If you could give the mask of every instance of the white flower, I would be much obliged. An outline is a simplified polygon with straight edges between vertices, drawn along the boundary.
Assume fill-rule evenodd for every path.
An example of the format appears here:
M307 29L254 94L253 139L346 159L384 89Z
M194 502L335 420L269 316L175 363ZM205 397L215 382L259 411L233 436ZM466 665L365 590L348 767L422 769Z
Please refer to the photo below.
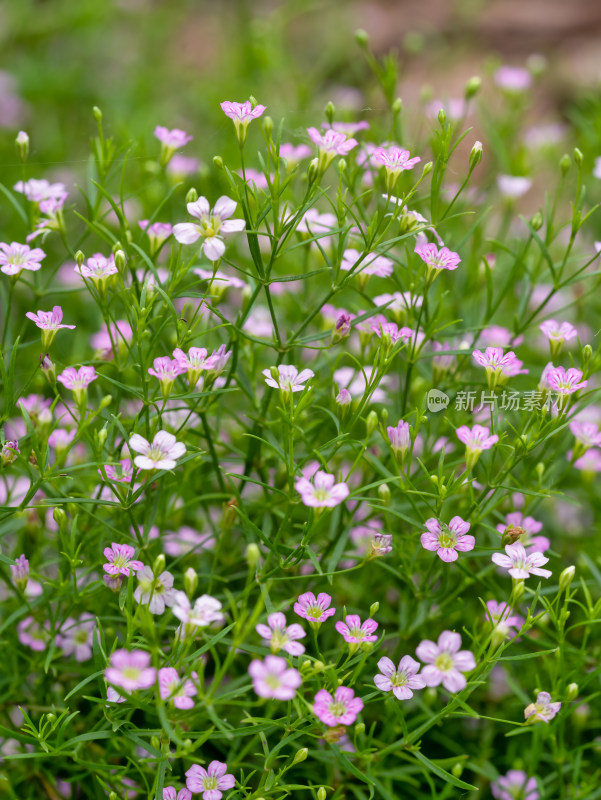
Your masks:
M225 235L245 230L245 220L229 220L235 211L237 204L234 200L226 196L222 196L217 201L212 211L208 201L205 197L201 197L193 203L187 203L187 209L189 214L197 219L198 223L178 223L173 228L173 234L177 241L183 244L194 244L199 238L203 238L202 249L209 260L215 262L221 258L225 251L225 244L223 239Z
M196 599L193 606L185 592L179 591L175 593L172 609L175 616L184 624L199 627L205 627L214 623L222 623L225 618L221 610L223 605L214 597L205 594Z
M164 613L166 605L171 607L175 601L175 596L177 593L173 588L174 576L166 570L155 577L151 566L145 566L136 574L139 584L134 592L134 599L141 604L148 605L150 613L159 615Z
M129 446L136 452L141 454L134 459L135 465L140 469L172 469L176 464L176 459L185 454L186 448L184 444L176 441L175 436L165 431L158 431L151 443L138 434L133 434L129 441Z

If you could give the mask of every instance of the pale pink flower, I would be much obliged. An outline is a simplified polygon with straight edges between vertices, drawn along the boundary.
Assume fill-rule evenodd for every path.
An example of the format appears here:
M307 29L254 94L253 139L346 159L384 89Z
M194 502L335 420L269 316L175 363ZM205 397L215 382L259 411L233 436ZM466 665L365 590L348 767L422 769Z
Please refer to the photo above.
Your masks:
M345 482L335 484L335 476L327 473L319 469L313 477L313 482L304 477L297 480L295 484L295 489L301 494L301 498L304 505L310 507L333 507L343 502L349 494L350 490Z
M423 677L419 674L420 664L410 656L404 655L396 668L391 658L383 657L378 662L378 668L381 674L374 676L374 684L382 691L387 692L392 691L396 698L400 700L405 700L413 697L413 690L425 689L426 683Z
M393 322L388 322L376 321L371 324L372 331L373 330L379 338L388 337L393 345L399 342L408 342L413 336L415 332L410 328L405 326L400 328Z
M505 378L511 377L528 372L528 370L522 369L523 362L518 359L513 351L504 354L502 347L487 347L484 353L477 349L473 351L472 355L478 365L485 367L487 375L494 378L493 383Z
M215 760L209 763L208 769L196 764L192 765L186 773L186 780L187 788L193 793L202 793L203 800L221 800L223 792L233 788L235 784L235 779L233 775L227 773L227 764Z
M222 612L222 605L220 601L209 595L204 594L197 598L193 605L185 592L178 591L173 594L172 613L186 626L190 626L189 629L207 627L213 624L222 624L225 618Z
M353 136L360 132L360 131L369 129L370 125L365 119L357 122L352 122L336 121L331 124L327 123L323 123L323 127L326 129L331 129L339 133L343 133L347 136Z
M359 615L347 615L345 622L341 621L336 622L335 627L338 633L342 635L345 641L350 644L356 644L369 643L377 641L378 636L373 633L378 627L378 623L374 620L370 618L366 619L362 624Z
M265 382L268 386L279 389L285 392L299 392L304 390L306 382L314 376L314 372L309 369L303 370L299 373L296 367L289 365L279 365L277 368L279 374L277 378L272 377L272 368L263 370L262 373L266 378Z
M226 116L231 119L234 123L238 139L243 143L245 139L248 126L252 121L260 117L266 109L266 106L258 104L253 107L250 101L246 101L242 103L230 101L223 101L220 105Z
M532 84L532 75L527 69L520 67L515 67L507 65L503 65L497 69L494 75L494 82L501 88L509 92L521 92L529 89Z
M88 386L98 377L93 366L83 366L78 369L71 367L66 368L61 374L57 375L56 380L64 385L68 389L74 392L75 398L78 403L82 401Z
M195 268L193 271L203 280L209 281L211 287L220 298L227 288L240 289L244 289L247 284L239 278L228 274L221 270L209 270L202 268Z
M47 312L38 310L37 314L32 312L26 312L26 317L35 322L36 326L45 332L42 336L42 347L47 347L51 344L58 330L64 328L71 329L75 329L76 325L71 325L61 324L63 316L62 308L59 306L54 306L52 312Z
M288 167L291 167L298 163L312 154L312 150L308 145L302 144L296 146L288 143L281 143L279 151L279 157L286 160Z
M148 220L141 220L138 224L147 235L150 242L150 248L152 252L158 250L163 243L172 235L172 225L169 223L155 222L150 225Z
M135 553L133 546L113 542L111 547L104 548L104 555L108 562L103 565L104 571L111 575L123 575L128 578L130 571L140 571L144 566L141 561L132 559Z
M107 479L113 481L121 483L131 483L133 475L133 467L130 459L122 459L118 466L110 464L105 465L105 470ZM102 471L98 470L101 475L102 475Z
M572 420L569 426L570 430L577 440L583 446L587 448L601 446L601 434L596 423L590 422L581 422L577 420Z
M560 323L552 319L543 322L539 327L545 336L552 342L562 342L571 340L578 335L577 329L570 323L565 321Z
M436 644L429 640L424 640L417 646L416 653L417 657L427 665L422 670L421 675L429 687L435 687L442 684L446 690L452 693L461 691L467 684L466 678L462 673L470 671L477 666L472 652L467 650L460 650L461 644L461 636L457 633L446 630L441 633Z
M443 110L449 120L456 122L460 120L469 113L468 103L464 97L453 97L446 100L435 99L429 102L426 110L428 114L436 120L440 111Z
M343 409L347 406L352 402L352 397L350 393L347 389L343 388L339 390L339 391L334 401Z
M89 615L83 614L77 621L71 618L66 619L61 628L61 632L57 636L57 645L62 649L64 654L68 656L73 655L78 662L88 661L92 656L92 652L93 632L96 626L95 618Z
M179 790L179 792L176 791L175 787L170 786L163 788L163 800L192 800L192 793L189 788L184 787Z
M117 274L118 270L112 253L107 259L104 255L98 253L88 259L87 264L76 265L75 270L81 277L86 278L95 282L104 284L110 276Z
M240 219L230 220L237 207L237 202L226 196L220 196L212 210L206 197L200 197L197 201L187 204L188 213L199 221L195 223L178 223L173 228L173 234L176 240L183 244L194 244L200 237L203 241L201 248L209 260L215 262L220 260L225 251L224 237L230 234L244 230L246 225L245 221Z
M91 336L90 343L97 352L97 356L105 360L113 358L115 354L113 352L113 343L117 349L131 342L133 333L129 323L125 320L116 320L110 327L110 335L106 323L102 323L101 330Z
M529 704L524 711L524 717L531 722L541 721L548 724L557 714L561 708L561 702L551 702L551 695L547 692L539 692L535 703Z
M18 457L20 453L20 449L18 444L18 440L8 440L3 443L0 452L0 466L6 466L12 464Z
M326 726L333 727L340 725L347 726L353 724L364 705L362 699L354 696L354 690L343 686L339 686L333 696L324 689L318 691L314 699L313 712Z
M371 160L374 164L385 167L387 173L395 178L403 171L410 170L421 161L420 157L410 158L410 152L394 145L387 147L378 147L374 152Z
M501 194L508 199L518 199L529 191L532 185L532 180L524 176L502 175L497 176L497 185Z
M592 473L597 472L601 472L601 451L595 448L591 448L583 455L574 462L574 466L575 468L583 471Z
M492 448L493 445L498 442L498 434L491 435L487 427L479 425L474 425L471 429L467 426L460 426L456 431L458 439L465 444L467 449L473 452L480 452Z
M345 157L359 143L353 138L348 138L345 133L329 129L323 134L316 128L312 127L307 130L312 141L318 146L320 166L322 170L326 169L336 155Z
M147 605L151 614L160 615L164 613L166 606L172 607L176 600L176 592L173 588L174 578L170 572L165 571L156 576L150 566L144 566L138 571L137 576L139 583L134 592L134 599L142 605Z
M305 646L296 640L304 638L306 634L302 626L297 623L287 626L285 615L280 612L274 612L267 617L267 625L261 623L256 626L257 633L268 643L273 653L277 653L282 649L291 655L296 656L301 655L305 650Z
M563 396L570 395L587 385L588 381L583 379L583 375L582 371L576 368L568 368L566 371L563 366L557 367L551 367L546 374L546 380L550 388L554 391Z
M187 368L183 365L181 361L176 358L172 360L167 356L163 357L154 358L153 367L148 369L148 373L159 380L163 395L167 396L170 392L177 377L187 371Z
M392 449L395 455L399 455L404 458L411 444L411 437L409 424L400 419L396 427L388 426L387 428L387 432Z
M167 172L171 174L176 179L183 179L187 176L198 172L200 168L200 163L198 159L194 157L186 156L176 153L170 160L167 166Z
M173 351L174 358L181 368L181 373L187 371L188 380L191 387L194 387L198 381L202 372L207 368L207 351L205 348L191 347L187 355L182 349L178 348Z
M434 518L428 519L425 524L428 531L421 534L420 540L423 548L436 553L444 562L452 562L458 559L458 552L466 552L474 549L475 543L475 537L466 533L470 528L470 524L457 515L450 520L448 525Z
M155 683L156 677L156 669L150 666L151 659L149 653L141 650L128 651L124 649L118 649L111 654L109 666L105 669L105 678L109 684L119 687L130 693L135 690L151 688Z
M486 603L488 614L485 614L485 619L491 620L495 633L504 639L516 635L524 624L524 619L519 615L514 613L507 603L503 602L499 603L495 600L491 600Z
M519 540L522 545L532 551L545 552L550 546L550 542L547 537L535 535L542 531L543 526L542 522L536 520L530 516L525 517L520 511L508 513L504 524L498 524L497 529L499 533L503 534L507 533L511 536L511 530L517 528L523 529L524 533L520 535Z
M419 309L423 303L423 298L408 292L395 292L393 293L387 293L373 297L374 302L378 307L386 306L385 310L390 312L398 318L404 317L411 309Z
M442 269L452 271L458 268L461 260L458 254L445 246L439 248L433 243L419 244L415 247L414 251L428 267L428 275L433 274L435 277Z
M515 337L511 331L503 326L495 325L491 325L481 331L480 338L486 347L490 346L504 348L510 346L519 346L523 341L525 337L519 336Z
M551 576L552 572L541 568L550 560L541 553L537 551L527 552L521 543L517 542L512 544L506 545L505 550L506 555L499 553L492 554L492 561L499 566L507 570L512 577L516 579L527 579L531 574L534 575L547 578Z
M50 636L48 631L46 625L42 626L31 616L27 616L17 624L17 637L20 643L37 652L45 650L49 642Z
M185 454L186 448L184 444L176 441L176 437L165 431L160 431L155 434L152 444L138 434L133 434L129 441L130 448L135 452L140 453L134 460L135 465L140 469L146 470L157 469L173 469L176 465L176 460Z
M299 616L307 620L313 625L319 625L335 613L336 609L330 607L332 597L326 593L319 593L317 597L311 592L306 592L298 597L294 605L294 612Z
M175 532L169 532L163 538L164 551L168 555L175 557L179 557L193 552L197 553L214 549L216 539L212 533L201 533L193 528L186 526L182 526Z
M30 571L29 562L24 554L16 558L14 565L10 565L11 576L14 584L22 591L25 591L29 580Z
M210 355L205 363L205 369L209 377L213 378L221 374L224 370L232 354L231 350L228 351L225 344L222 344L219 348Z
M378 277L388 277L392 274L394 266L394 262L390 259L382 255L372 252L366 254L362 253L355 249L349 248L344 251L341 264L341 269L345 271L353 271L354 274L363 273L367 275L374 275Z
M181 680L176 669L169 667L158 669L158 680L160 697L164 700L170 700L177 709L190 709L194 707L194 702L192 698L197 694L197 690L193 682L189 679Z
M253 681L253 689L258 696L265 698L272 698L280 700L291 700L296 694L297 689L302 684L302 679L298 670L289 667L286 659L273 655L268 655L263 661L256 659L250 663L248 671Z
M0 271L10 276L18 275L22 270L37 271L41 268L41 262L46 256L45 252L38 248L31 249L28 245L12 242L10 245L2 242L0 245Z
M192 140L193 136L189 135L183 130L175 128L173 129L169 129L163 126L155 126L154 134L157 139L169 149L178 149L184 146Z
M67 194L65 185L62 183L51 183L45 179L34 179L33 178L24 182L19 180L13 187L15 191L25 195L26 198L32 202L39 203L45 200L62 197Z
M328 213L320 214L316 209L311 208L302 216L296 228L297 233L309 235L316 238L312 244L316 247L327 248L333 243L333 236L327 235L338 227L337 219L334 214Z
M520 770L510 770L503 776L499 776L499 778L491 783L491 791L495 800L539 800L540 795L537 788L537 782L536 778L528 778L527 773Z

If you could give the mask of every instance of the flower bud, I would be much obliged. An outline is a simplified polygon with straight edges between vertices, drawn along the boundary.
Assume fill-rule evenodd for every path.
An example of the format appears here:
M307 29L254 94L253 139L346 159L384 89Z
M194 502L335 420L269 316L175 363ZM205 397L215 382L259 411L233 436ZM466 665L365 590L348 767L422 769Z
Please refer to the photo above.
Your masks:
M398 116L402 111L403 105L401 97L397 97L393 103L391 108L393 115Z
M482 142L476 141L473 146L469 156L469 165L470 169L474 169L482 160L483 156L483 147Z
M481 78L477 76L473 76L467 81L465 89L465 96L466 100L472 99L480 90L482 83Z
M17 439L11 441L7 441L2 444L0 455L0 463L2 467L12 464L17 458L20 453Z
M361 722L359 722L355 727L355 734L358 736L363 735L365 731L365 723Z
M74 258L78 266L81 267L85 259L85 254L80 250L79 250L74 254Z
M564 154L561 158L559 163L560 169L563 175L565 175L571 166L571 162L570 158L568 154Z
M391 495L390 489L386 483L382 483L378 488L377 492L380 499L386 506L390 503Z
M346 171L347 167L347 163L345 159L343 158L339 158L337 166L338 172L343 175Z
M369 37L367 32L363 29L359 29L355 31L355 40L360 47L364 49L368 46L369 41ZM324 799L325 797L325 789L324 791Z
M151 746L155 749L160 751L160 740L158 736L151 736L150 741Z
M115 264L117 268L120 272L124 269L126 265L127 259L125 252L121 249L117 249L114 254L114 258Z
M245 558L248 565L250 569L255 569L259 563L260 557L260 549L256 543L251 542L247 546L245 553Z
M453 776L457 778L460 778L463 771L463 764L460 762L456 762L451 771Z
M590 359L591 359L593 351L590 344L586 344L582 349L582 360L584 364L587 364Z
M93 115L96 122L101 122L103 117L102 112L98 106L94 106L92 110L93 111Z
M372 410L367 416L366 421L366 433L368 438L378 426L378 416L376 411Z
M267 139L271 139L272 137L274 126L273 119L269 116L265 116L263 119L263 129Z
M188 596L191 598L194 596L198 583L198 575L196 571L190 566L184 573L184 588Z
M153 564L153 574L156 576L163 572L165 568L166 562L165 555L162 553L158 555Z
M99 405L99 410L101 410L109 406L112 402L112 395L108 394L110 395L105 395L102 399Z
M108 436L108 430L105 424L97 434L97 440L99 448L101 449L103 448Z
M319 160L316 156L310 163L308 169L308 177L309 181L313 181L319 173Z
M64 531L66 526L67 520L67 516L64 510L59 507L55 507L52 515L55 522L58 526L60 531Z
M21 555L16 559L16 563L10 566L13 582L21 592L25 592L29 578L29 563L25 555Z
M566 693L566 700L571 701L575 700L578 695L579 691L579 685L576 683L570 683L567 688Z
M369 615L371 617L372 617L378 612L379 608L379 602L377 601L370 606Z
M446 122L446 113L445 111L442 107L438 112L438 121L442 127L443 126L444 126Z
M433 162L430 161L425 164L422 171L422 177L426 176L432 171L433 167Z
M530 222L531 227L536 231L540 230L543 226L544 222L543 217L540 211L537 212L531 217Z
M186 199L185 200L186 204L196 202L198 199L198 194L197 190L193 187L191 187L188 191L186 195Z
M567 590L573 579L575 574L575 569L576 569L574 565L570 565L563 570L560 575L559 580L559 590L563 591Z
M292 764L300 763L306 760L308 756L308 748L305 747L300 749L295 753Z
M22 161L26 161L29 151L29 138L28 134L24 131L19 131L15 141L17 152Z
M325 113L328 123L332 125L335 114L335 107L332 101L329 101L325 109Z
M583 155L581 150L577 147L575 147L573 151L573 154L574 160L579 167L582 166L583 160Z
M518 604L525 591L525 587L524 580L515 580L514 578L514 583L511 597L509 605L513 608Z

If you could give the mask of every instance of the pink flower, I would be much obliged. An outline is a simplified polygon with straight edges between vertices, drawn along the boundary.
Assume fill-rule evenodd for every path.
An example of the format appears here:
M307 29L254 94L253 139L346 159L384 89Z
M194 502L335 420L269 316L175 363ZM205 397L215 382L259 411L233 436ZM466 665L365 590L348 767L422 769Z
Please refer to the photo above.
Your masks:
M532 180L524 176L502 175L497 176L497 184L500 192L506 199L518 199L530 190L532 184Z
M220 104L222 109L226 116L233 120L238 138L241 144L245 142L248 125L255 119L259 118L266 110L266 106L258 104L253 107L250 101L246 101L242 103L229 101L225 101Z
M188 213L199 221L195 223L178 223L173 228L173 233L176 240L183 244L194 244L199 238L203 239L201 249L210 261L215 262L220 260L225 251L224 237L230 234L244 230L246 225L244 220L230 220L238 204L232 199L226 196L220 196L212 210L206 197L200 197L197 201L187 204Z
M137 467L144 470L159 469L173 469L176 465L176 460L185 454L186 448L184 444L176 441L176 437L165 431L160 431L155 434L152 444L138 434L133 434L129 441L129 446L133 451L142 454L135 457L134 462Z
M381 674L374 676L374 684L382 691L387 692L392 691L396 698L400 700L410 699L413 695L413 690L423 689L426 685L424 678L418 674L421 665L407 654L400 661L397 669L390 658L384 657L377 662Z
M458 439L466 445L466 463L469 469L476 463L482 451L492 448L494 444L498 442L498 435L495 434L491 435L487 427L479 425L474 425L471 429L465 425L459 427L456 432Z
M183 179L188 175L198 172L200 168L200 163L197 158L176 154L174 154L167 165L167 172L175 177L176 180Z
M148 369L148 373L159 380L163 394L166 398L171 391L175 380L178 376L188 369L180 360L175 359L171 360L168 356L155 358L153 363L153 367Z
M372 330L374 331L379 338L388 337L390 341L393 345L399 342L407 342L413 337L414 331L410 328L405 326L400 328L393 322L374 321L371 325Z
M323 123L323 127L327 129L331 128L336 131L344 133L347 136L353 136L363 130L369 129L370 125L365 119L357 122L346 122L342 121L338 122L333 122L331 125L327 123Z
M595 423L589 422L581 422L577 420L572 420L569 426L570 430L577 440L583 446L587 448L601 446L601 433Z
M313 712L326 726L333 727L339 725L352 725L363 708L363 701L354 695L353 689L342 686L338 686L333 696L325 690L319 690L314 698Z
M503 776L499 776L496 782L491 782L491 791L495 800L535 800L539 800L540 795L537 789L537 782L535 778L528 778L527 773L520 770L510 770Z
M161 699L166 700L170 700L177 709L191 709L194 705L193 697L197 694L197 690L193 682L190 679L180 680L177 670L171 667L159 669L158 674L159 691Z
M308 157L312 154L312 150L308 145L302 144L295 146L288 143L283 143L280 145L279 154L280 158L285 159L287 163L288 167L292 167L303 159Z
M297 480L295 484L296 490L301 494L301 498L304 505L310 507L333 507L343 502L350 493L347 484L342 482L335 484L335 476L319 470L313 475L313 482L304 477Z
M47 312L38 310L37 314L30 312L26 312L26 317L35 322L36 326L43 330L42 339L42 347L46 348L50 346L58 330L64 328L71 329L75 329L76 325L66 325L60 324L64 315L60 306L54 306L52 312Z
M591 448L583 455L574 462L574 467L577 469L592 473L597 472L601 472L601 451L595 448Z
M502 347L487 347L484 353L477 349L473 351L472 355L478 365L485 367L488 381L491 388L504 381L504 379L528 372L528 370L522 369L523 362L518 359L513 351L504 354Z
M302 684L302 678L297 669L289 668L286 659L273 655L269 655L262 661L256 659L251 662L248 670L253 682L253 689L258 696L265 698L272 698L280 700L291 700L296 694L297 689Z
M461 638L459 634L446 630L441 633L436 644L429 640L421 641L416 650L416 655L423 662L427 664L422 670L421 675L429 687L436 687L442 683L445 689L452 693L458 692L465 688L467 681L462 673L474 669L476 665L472 652L465 650L460 650L461 644Z
M299 616L307 620L314 626L318 626L335 613L336 608L330 608L331 600L331 596L326 593L319 593L317 597L311 592L306 592L298 597L297 601L294 605L294 612Z
M576 328L568 322L563 322L559 323L552 319L543 322L539 327L545 336L552 342L558 342L569 341L578 335L578 332Z
M201 533L193 528L186 526L182 526L175 532L169 532L163 538L164 552L170 556L177 557L191 553L197 553L210 550L214 548L216 540L212 533Z
M394 262L390 259L382 255L373 252L365 254L360 253L358 250L350 248L344 251L341 264L341 269L345 271L353 271L354 274L363 273L367 275L375 275L378 277L388 277L393 273Z
M104 555L108 562L103 565L104 571L111 575L123 575L128 578L131 571L136 571L141 570L144 566L142 562L138 560L132 560L135 553L134 548L129 545L115 543L113 542L111 547L105 548Z
M583 374L582 371L576 368L570 368L566 371L563 366L557 367L552 367L546 372L546 381L551 389L563 396L570 395L587 385L587 380L582 381Z
M371 158L372 164L380 166L384 166L388 177L388 189L393 190L395 184L400 174L404 171L413 169L415 165L422 161L420 157L410 158L410 152L396 146L378 147L374 152Z
M128 651L124 649L120 649L113 652L110 658L110 664L105 671L105 677L108 683L121 688L129 693L138 689L145 689L153 686L156 678L156 670L150 666L150 654L141 650Z
M109 464L105 465L106 479L121 483L131 483L133 472L132 462L128 459L124 459L119 462L118 468L114 465ZM97 471L102 475L101 469Z
M184 634L189 633L191 629L198 628L207 627L215 623L221 624L225 618L222 612L222 605L220 601L213 597L205 594L198 597L192 605L186 593L181 591L175 591L172 597L172 610L174 615L182 622L184 626L190 626L187 632L184 628Z
M178 348L173 351L174 358L181 367L181 372L187 372L190 387L195 387L203 370L207 369L207 351L205 348L191 347L187 355L183 350Z
M183 147L193 139L193 136L189 135L183 130L175 128L171 130L163 126L157 126L154 131L154 134L157 139L168 148L173 150L178 149Z
M148 220L141 220L138 224L147 235L150 241L150 248L154 253L172 233L172 227L170 223L155 222L150 225Z
M345 622L340 621L336 622L335 627L338 632L343 636L345 641L350 644L355 644L370 643L376 641L378 637L372 633L378 628L378 623L374 620L370 618L366 619L362 624L359 615L347 615Z
M94 618L89 615L83 614L78 621L71 618L66 619L61 629L61 633L57 637L57 644L63 651L66 656L74 655L77 661L81 662L89 660L92 656L92 650L93 632L96 626L96 622Z
M521 543L517 542L512 544L506 545L505 550L506 555L499 553L492 554L492 561L499 566L507 570L512 577L516 579L527 579L531 574L547 578L551 576L551 571L540 568L550 560L541 553L536 551L527 552Z
M11 576L14 584L23 592L27 586L28 581L29 579L30 571L28 559L27 559L24 554L15 559L15 565L10 565Z
M194 763L186 773L186 783L189 790L193 793L202 793L203 800L220 800L224 791L233 788L235 784L235 779L233 775L227 773L227 764L215 760L209 763L208 770Z
M517 635L524 623L524 619L520 615L514 614L513 610L505 602L499 603L495 600L491 600L486 603L488 613L484 618L492 620L492 624L495 632L503 639L508 637Z
M83 403L86 395L87 387L98 377L93 366L81 366L78 371L75 367L67 367L61 374L57 375L56 380L64 385L68 389L73 391L76 402L79 404Z
M297 233L310 235L316 239L312 244L316 247L327 248L333 243L333 236L328 236L327 234L338 227L336 218L333 214L329 213L320 214L316 209L311 208L302 216L296 228Z
M541 721L547 723L555 717L561 708L561 702L551 702L551 695L547 692L540 692L537 696L536 702L528 705L524 711L524 717L531 722Z
M41 626L32 616L27 616L17 624L17 637L20 643L35 651L40 652L46 649L50 638L48 631L45 626Z
M74 270L82 277L104 285L110 276L119 273L112 253L108 258L99 253L88 259L87 264L77 265Z
M414 251L428 267L428 279L433 280L443 269L452 271L458 268L461 260L458 254L445 246L439 248L433 243L417 244Z
M192 800L192 793L188 788L184 787L179 790L179 792L176 791L175 787L164 787L163 792L163 800Z
M447 525L433 518L428 519L425 524L428 530L420 535L422 547L430 551L436 551L438 556L445 562L452 562L458 559L457 551L464 552L472 550L475 545L475 538L471 535L467 535L471 525L458 516L454 516Z
M299 373L296 367L287 365L280 365L277 367L278 377L274 378L272 374L272 368L263 370L262 373L266 378L265 382L268 386L279 389L284 392L299 392L305 390L305 384L310 378L314 377L314 372L309 369L303 370Z
M359 143L353 138L348 138L345 133L336 131L332 129L327 130L322 135L317 128L311 127L307 131L312 141L318 146L319 156L319 165L321 170L325 171L335 156L346 156Z
M19 181L13 186L14 190L25 195L28 200L32 202L38 203L48 199L59 198L67 194L64 183L51 183L45 179L29 179L27 182Z
M110 359L114 357L113 348L113 344L118 351L121 345L125 346L131 341L133 332L128 322L124 320L118 320L110 327L110 334L105 322L99 331L91 336L90 342L97 352L97 356L103 359Z
M532 85L532 75L527 69L520 67L515 67L507 65L503 65L497 69L494 75L494 81L496 85L505 90L511 92L519 92L527 90Z
M228 361L232 354L231 350L228 351L225 344L223 344L208 357L205 363L205 369L209 378L213 378L221 374L224 370Z
M255 629L263 639L270 644L272 653L276 653L282 649L291 655L296 656L300 655L305 652L305 647L296 640L304 638L306 634L302 626L296 623L287 626L285 615L280 612L276 612L269 615L267 619L267 625L263 624L258 624Z
M173 588L174 578L170 572L165 571L156 576L150 566L143 566L136 576L139 582L134 592L134 599L139 603L143 605L147 605L151 614L160 615L164 613L166 606L172 607L176 601L176 592Z
M505 524L498 524L497 529L500 533L512 536L512 529L519 528L524 531L520 536L520 542L524 547L528 547L532 551L545 552L550 546L549 539L543 536L535 536L542 530L543 524L530 516L524 517L522 513L518 511L509 513L506 517Z
M45 252L38 248L31 249L28 245L12 242L10 245L5 243L0 243L0 271L10 276L19 275L22 270L37 271L41 268L41 262L46 256Z

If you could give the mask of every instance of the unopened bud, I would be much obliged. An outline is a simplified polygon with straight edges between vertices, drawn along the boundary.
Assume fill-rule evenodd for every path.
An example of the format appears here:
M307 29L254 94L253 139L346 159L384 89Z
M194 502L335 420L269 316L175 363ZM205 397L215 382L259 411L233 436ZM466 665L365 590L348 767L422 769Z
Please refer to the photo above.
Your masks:
M469 165L470 169L474 169L482 160L483 156L483 147L482 142L476 141L473 146L469 158Z
M108 430L105 424L97 434L97 439L100 450L103 448L108 436Z
M425 164L422 171L422 177L426 176L432 171L433 167L433 162L430 161Z
M318 789L317 794L316 796L317 800L326 800L327 795L326 790L323 786Z
M114 254L114 258L115 264L118 270L121 271L126 267L127 257L125 253L122 249L117 249Z
M463 764L460 762L456 762L451 771L453 776L457 778L460 778L462 774L463 770Z
M272 136L274 127L273 119L269 116L265 116L263 119L263 129L267 138L271 140Z
M591 346L590 344L586 344L582 349L582 359L585 364L589 361L592 356L593 351Z
M390 503L391 495L390 489L386 483L382 483L378 488L377 492L380 499L386 506Z
M26 161L29 151L29 138L28 134L24 131L19 131L15 141L17 152L22 161Z
M193 187L191 187L187 192L185 200L186 204L196 202L198 199L198 194L197 190Z
M222 157L218 155L217 155L213 157L213 164L219 169L223 169L224 167L224 162Z
M576 683L570 683L567 688L566 693L566 700L571 701L575 700L578 695L579 691L579 685Z
M99 409L101 410L109 406L112 402L112 395L108 394L103 397L99 405Z
M572 565L565 568L561 573L559 579L559 587L560 591L564 591L568 588L574 578L576 566Z
M254 109L258 104L258 102L256 98L252 95L249 96L249 101L251 104L251 108Z
M482 83L481 78L477 76L473 76L467 81L465 89L465 97L468 101L475 96L480 90Z
M80 250L79 250L74 254L74 258L78 266L81 267L85 259L85 257L84 253Z
M332 125L333 120L335 115L335 107L332 101L329 101L326 107L325 112L326 117L329 124Z
M319 158L314 158L310 163L308 169L308 177L310 181L314 180L317 176L319 171Z
M376 411L372 410L369 413L366 419L366 433L368 438L378 426L378 416Z
M255 569L259 562L260 556L260 549L256 543L251 542L248 545L245 552L245 558L248 565L250 569Z
M540 480L541 479L545 471L545 464L542 462L538 462L535 467L535 471Z
M366 48L369 42L369 37L367 32L363 29L359 29L355 31L355 39L358 45L363 48ZM325 789L324 791L324 799L325 797Z
M400 115L402 111L403 105L401 97L397 97L393 103L391 109L393 114L396 116Z
M347 167L347 163L345 159L341 157L338 161L337 166L338 172L343 175L346 171Z
M94 118L97 122L101 122L103 117L102 112L98 106L94 106L93 109L93 114Z
M578 166L581 166L583 162L583 154L581 150L577 147L575 147L573 151L573 154L574 160Z
M293 765L302 762L306 760L308 756L308 748L305 747L298 750L295 754L293 760Z
M525 585L523 580L515 580L511 597L510 606L515 607L523 596L525 589Z
M166 564L166 560L165 555L162 553L158 555L153 564L153 574L156 576L162 573L165 569Z
M340 391L336 397L336 402L342 409L346 408L350 404L352 400L352 396L348 390L343 388Z
M59 507L55 507L53 511L53 519L59 527L59 530L64 530L67 522L67 516L64 510Z
M198 583L198 574L192 567L188 567L184 574L184 588L188 597L192 598L195 594Z
M445 111L442 107L438 112L438 120L441 126L444 126L446 122L446 113Z
M540 230L544 223L543 217L541 211L537 212L531 217L530 222L531 227L536 231Z
M369 616L372 617L378 612L379 608L379 602L377 601L370 606L369 612Z
M155 749L160 751L160 740L158 736L151 736L150 741L151 746Z
M504 548L508 544L513 544L518 540L520 536L524 535L526 531L523 527L511 525L506 527L501 540L501 544Z
M559 164L561 172L565 175L569 169L571 165L571 160L568 154L564 154L561 158Z
M355 727L355 734L358 736L363 735L365 731L365 725L363 722L359 722Z

